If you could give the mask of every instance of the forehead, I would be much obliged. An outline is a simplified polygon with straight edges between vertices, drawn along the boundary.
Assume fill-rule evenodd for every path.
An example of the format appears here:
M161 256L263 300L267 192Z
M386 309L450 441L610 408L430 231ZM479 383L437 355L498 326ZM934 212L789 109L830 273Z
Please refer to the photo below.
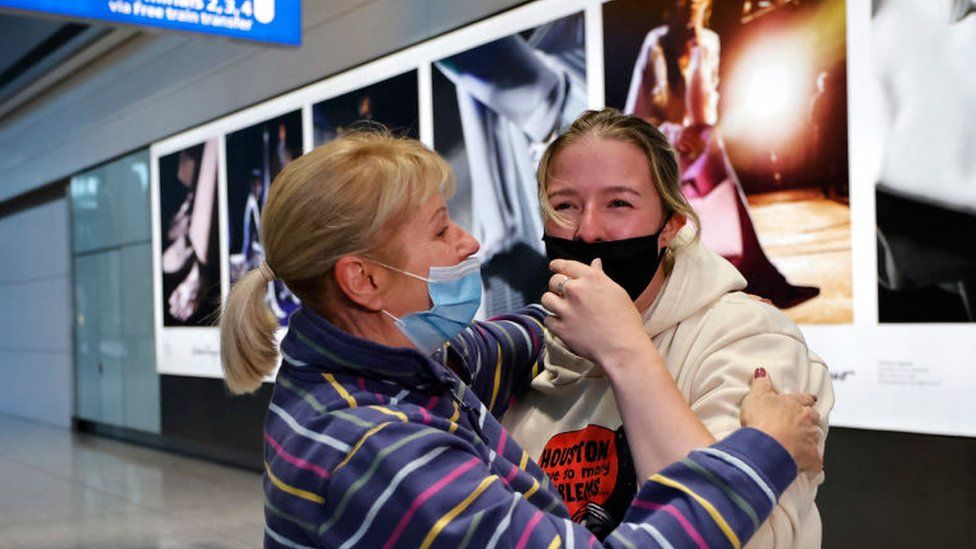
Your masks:
M578 190L625 185L632 186L640 192L653 190L654 186L647 157L641 148L628 142L591 136L567 145L555 155L550 171L552 178L547 190L551 192L559 188L569 188Z
M447 216L446 203L444 198L440 193L436 193L422 203L418 207L406 212L407 216L407 224L421 229L427 227L431 224L443 221Z

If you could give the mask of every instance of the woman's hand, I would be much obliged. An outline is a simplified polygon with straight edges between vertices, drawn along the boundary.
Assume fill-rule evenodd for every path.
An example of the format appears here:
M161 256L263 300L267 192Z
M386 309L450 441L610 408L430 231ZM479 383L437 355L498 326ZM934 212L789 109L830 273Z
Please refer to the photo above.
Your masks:
M603 272L601 260L596 258L590 266L574 261L556 259L549 264L554 273L549 282L549 291L542 296L541 304L553 314L545 320L546 327L554 334L564 341L573 352L603 366L609 376L613 377L615 366L642 362L638 357L645 358L656 350L645 330L639 313L625 290L614 282Z
M772 387L771 381L762 368L756 370L756 374L749 392L744 399L740 411L740 421L743 426L761 430L776 440L790 453L800 470L817 473L823 469L823 461L818 445L820 440L819 427L819 415L811 406L817 401L815 396L807 394L778 394Z

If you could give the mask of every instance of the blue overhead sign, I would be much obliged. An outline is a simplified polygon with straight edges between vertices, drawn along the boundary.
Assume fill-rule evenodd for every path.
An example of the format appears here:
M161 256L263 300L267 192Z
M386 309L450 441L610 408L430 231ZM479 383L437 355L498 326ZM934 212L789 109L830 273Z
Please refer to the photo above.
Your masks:
M0 0L0 6L71 17L100 20L116 23L129 24L184 31L197 32L256 41L296 46L301 43L301 0Z

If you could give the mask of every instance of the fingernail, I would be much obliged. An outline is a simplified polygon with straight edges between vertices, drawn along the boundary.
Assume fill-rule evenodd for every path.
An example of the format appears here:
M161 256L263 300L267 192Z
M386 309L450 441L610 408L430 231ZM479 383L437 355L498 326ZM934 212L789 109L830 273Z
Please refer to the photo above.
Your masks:
M766 377L767 373L763 367L760 367L755 370L754 375L755 379Z

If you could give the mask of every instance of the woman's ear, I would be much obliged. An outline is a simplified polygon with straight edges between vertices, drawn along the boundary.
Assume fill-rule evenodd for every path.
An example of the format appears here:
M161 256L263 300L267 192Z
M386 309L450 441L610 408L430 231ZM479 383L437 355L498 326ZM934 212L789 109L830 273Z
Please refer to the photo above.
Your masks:
M687 217L682 212L673 212L670 218L662 229L661 235L659 241L659 246L663 248L669 246L671 242L677 235L679 231L683 228L687 221Z
M335 283L340 290L350 301L372 311L377 311L385 307L382 289L386 281L387 273L376 265L357 256L349 255L338 258L334 268Z

